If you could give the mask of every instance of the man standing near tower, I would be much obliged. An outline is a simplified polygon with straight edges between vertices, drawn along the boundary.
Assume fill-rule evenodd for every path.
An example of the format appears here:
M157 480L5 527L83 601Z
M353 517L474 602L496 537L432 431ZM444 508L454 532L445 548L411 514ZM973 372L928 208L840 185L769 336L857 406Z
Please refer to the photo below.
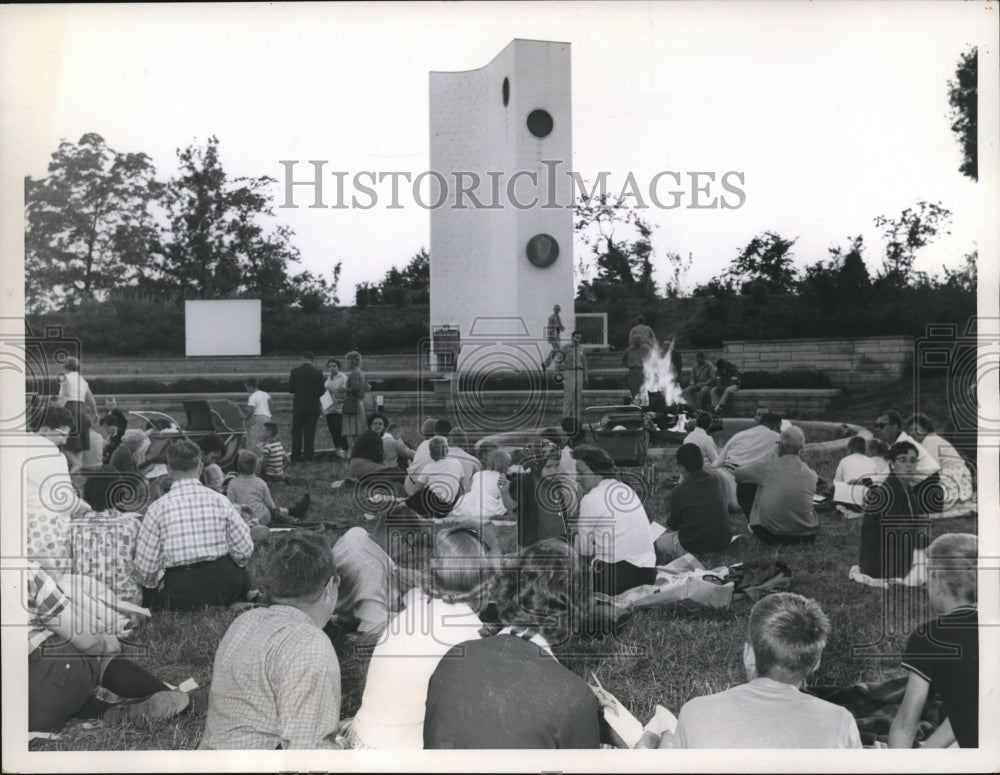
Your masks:
M560 315L561 309L560 305L556 304L553 308L553 313L549 316L546 326L546 334L547 340L550 345L550 352L543 362L542 366L545 371L560 350L561 338L561 334L565 329L561 321Z
M582 391L586 382L587 368L587 359L581 343L582 335L577 331L573 331L570 342L560 350L562 357L563 389L564 389L562 418L571 417L577 421L576 427L579 427L582 399Z

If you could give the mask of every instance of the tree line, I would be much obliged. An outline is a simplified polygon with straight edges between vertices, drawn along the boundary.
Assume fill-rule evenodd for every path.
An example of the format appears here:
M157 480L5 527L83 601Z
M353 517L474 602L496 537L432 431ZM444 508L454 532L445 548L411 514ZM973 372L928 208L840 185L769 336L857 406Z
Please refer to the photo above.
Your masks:
M329 279L306 271L293 270L300 258L292 229L276 222L268 188L276 181L268 177L229 177L220 162L218 139L211 136L204 146L194 145L177 151L179 170L170 180L160 181L149 155L112 149L100 134L90 132L75 143L63 140L52 156L44 179L25 178L25 298L28 312L71 311L89 302L124 296L161 299L260 297L266 307L318 308L336 302L340 263L335 264Z

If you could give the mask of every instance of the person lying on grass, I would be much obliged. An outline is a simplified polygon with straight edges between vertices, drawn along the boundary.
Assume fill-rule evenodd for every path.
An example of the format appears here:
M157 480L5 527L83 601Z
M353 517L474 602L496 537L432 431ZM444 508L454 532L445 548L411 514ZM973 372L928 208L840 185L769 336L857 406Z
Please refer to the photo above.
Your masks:
M162 681L135 663L120 655L121 646L115 634L99 629L93 615L80 600L75 600L37 564L29 563L27 573L27 605L30 619L28 669L28 729L32 732L59 732L70 719L102 719L108 723L140 718L159 720L175 717L189 706L190 698L183 692L173 691ZM93 696L99 685L128 700L121 703L110 703Z
M341 700L341 675L337 654L322 627L331 619L337 603L339 577L335 574L333 557L326 543L316 534L304 531L271 536L258 546L250 565L251 578L270 606L246 611L234 620L220 643L215 656L205 729L199 749L310 749L339 747L334 741L339 723Z
M757 602L751 610L748 641L744 644L743 659L749 682L713 695L695 698L687 702L680 711L675 734L663 733L659 748L861 748L860 735L854 718L846 709L800 691L806 680L818 667L830 630L829 620L816 602L794 593L775 593Z
M928 571L927 593L933 619L911 635L904 650L902 665L909 673L904 697L890 728L889 748L908 748L912 746L925 704L931 692L940 693L948 718L923 742L923 747L945 747L955 744L962 748L978 748L979 663L977 589L977 536L969 534L943 534L933 541L928 550Z

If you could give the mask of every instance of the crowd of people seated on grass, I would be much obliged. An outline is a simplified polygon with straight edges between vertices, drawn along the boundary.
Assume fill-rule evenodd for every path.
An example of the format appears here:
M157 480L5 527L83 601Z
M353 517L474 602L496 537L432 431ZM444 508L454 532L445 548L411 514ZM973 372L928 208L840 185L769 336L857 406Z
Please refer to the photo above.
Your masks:
M302 417L291 461L277 437L269 402L258 397L254 411L262 425L228 477L217 465L219 446L209 435L196 445L181 435L165 449L165 479L145 490L144 438L126 429L108 465L93 469L78 495L70 477L70 459L59 451L76 428L73 413L50 406L35 437L40 451L25 467L27 550L33 571L27 590L32 620L29 707L30 731L58 731L70 718L169 718L185 711L189 700L119 655L115 621L92 622L97 634L68 633L57 613L91 616L77 575L95 576L114 595L151 611L197 611L208 605L246 608L230 625L215 655L202 748L594 748L609 744L600 722L603 694L557 661L551 649L573 635L601 631L601 601L656 582L657 567L677 557L727 551L752 540L775 546L812 544L823 528L813 502L833 490L803 459L805 433L762 406L755 425L718 447L703 413L674 455L681 474L666 513L651 513L607 451L585 436L571 417L512 451L487 442L470 451L467 432L443 418L425 419L420 444L412 449L385 414L365 411L361 395L320 373L319 385L341 392L343 422L329 422L331 439L347 458L332 464L344 485L379 505L368 526L335 531L305 520L309 495L290 508L278 506L268 484L287 480L315 451L303 437L315 423ZM932 454L904 431L900 414L888 410L873 425L881 448L853 439L834 479L865 487L858 555L862 573L882 580L910 576L917 551L926 559L925 589L938 622L912 636L903 664L911 679L889 743L909 747L922 704L932 690L943 692L949 719L924 745L977 745L976 537L949 533L930 543L929 512L972 488L945 442L935 442ZM640 740L642 747L861 747L858 730L849 711L800 691L819 663L832 629L819 601L779 592L761 599L751 611L744 660L748 682L684 704L675 730L655 729ZM342 677L330 632L355 645L374 646L359 710L352 719L341 719ZM385 532L395 523L427 525L431 545L425 563L404 574L386 550ZM50 653L73 667L75 687L56 691ZM517 551L501 554L493 522L514 524ZM936 649L959 643L960 657L942 660L927 657L928 638ZM918 414L907 425L934 442L931 418ZM56 507L43 495L62 480L72 493ZM358 354L350 354L348 385L363 383ZM316 390L308 359L300 370L299 390ZM116 704L94 700L99 685L124 698Z

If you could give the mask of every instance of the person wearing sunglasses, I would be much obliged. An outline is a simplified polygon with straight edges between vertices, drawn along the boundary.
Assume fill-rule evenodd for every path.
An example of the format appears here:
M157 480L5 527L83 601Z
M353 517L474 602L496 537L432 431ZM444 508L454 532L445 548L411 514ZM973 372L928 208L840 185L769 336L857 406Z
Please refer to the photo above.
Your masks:
M919 509L925 513L940 512L945 500L940 478L940 466L921 444L903 430L903 422L900 413L891 409L880 413L873 425L873 435L891 447L898 442L906 442L912 444L917 454L917 459L914 469L908 476L919 502Z

